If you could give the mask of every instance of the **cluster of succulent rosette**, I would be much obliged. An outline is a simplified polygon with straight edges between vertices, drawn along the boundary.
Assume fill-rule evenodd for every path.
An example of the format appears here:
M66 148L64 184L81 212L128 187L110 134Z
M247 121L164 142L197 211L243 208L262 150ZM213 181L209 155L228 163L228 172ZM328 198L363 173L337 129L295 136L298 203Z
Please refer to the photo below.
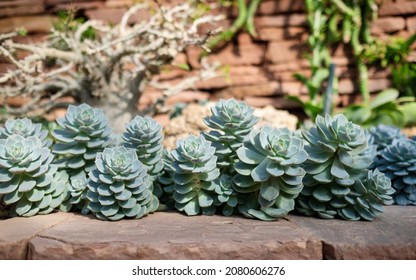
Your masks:
M416 204L416 140L407 138L396 128L381 125L367 131L347 120L345 115L319 116L308 130L294 132L287 129L267 126L255 128L258 118L253 115L254 109L245 103L234 99L221 100L211 109L212 115L204 120L210 131L178 140L176 149L169 151L163 147L163 127L149 116L137 116L127 125L120 144L116 142L103 111L85 104L69 107L65 117L57 119L58 128L50 132L26 118L7 121L0 131L0 202L8 208L11 216L30 216L50 213L56 209L63 211L79 211L83 214L90 213L99 219L114 221L126 218L137 219L161 209L173 208L188 215L211 215L218 213L228 216L238 213L246 217L269 221L285 217L293 210L304 215L330 219L337 217L348 220L371 220L384 211L383 206L395 203L403 205Z

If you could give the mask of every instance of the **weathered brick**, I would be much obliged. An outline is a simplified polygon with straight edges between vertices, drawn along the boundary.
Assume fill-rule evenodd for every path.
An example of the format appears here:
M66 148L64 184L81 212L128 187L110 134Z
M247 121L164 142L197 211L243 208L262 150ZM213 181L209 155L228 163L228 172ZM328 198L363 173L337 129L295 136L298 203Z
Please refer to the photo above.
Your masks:
M24 28L30 33L46 33L50 32L54 22L57 18L53 16L43 15L37 16L21 16L5 18L6 19L0 19L0 32L3 33L11 32L19 28Z
M304 55L305 51L307 50L306 45L302 42L295 40L290 41L274 42L269 43L269 45L267 49L266 56L267 61L277 64L301 59Z
M278 27L299 26L305 26L307 25L306 16L305 14L296 13L294 14L287 15L265 16L260 16L255 18L255 24L257 28L266 27Z
M379 15L382 16L401 15L405 15L412 14L416 13L416 1L399 1L401 2L393 3L388 3L382 4L379 10Z
M305 28L301 27L290 27L286 28L272 27L264 27L259 29L257 33L258 33L257 39L265 41L282 41L289 40L300 39L305 36L307 36L307 31Z
M298 12L302 12L306 9L305 8L304 0L278 0L280 1L272 0L265 0L267 1L262 1L262 2L259 6L258 10L258 14L267 15Z
M381 17L383 18L379 18L372 23L371 32L374 34L387 33L391 33L399 31L405 29L406 25L406 20L402 17Z

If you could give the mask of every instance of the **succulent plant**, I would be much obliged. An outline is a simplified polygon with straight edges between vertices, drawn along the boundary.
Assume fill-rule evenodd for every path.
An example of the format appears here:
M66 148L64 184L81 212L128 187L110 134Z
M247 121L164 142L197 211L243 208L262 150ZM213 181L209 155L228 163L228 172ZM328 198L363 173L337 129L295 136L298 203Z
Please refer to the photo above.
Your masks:
M124 145L125 147L134 149L136 151L139 161L146 166L149 175L152 182L156 180L160 175L163 169L163 162L162 158L163 150L163 141L162 126L149 116L142 117L137 115L127 126L126 131L123 135Z
M204 119L205 124L213 130L203 134L206 139L212 142L212 145L216 148L217 164L219 168L224 172L221 173L228 173L233 170L233 166L237 160L236 152L252 129L254 125L258 122L258 118L253 115L254 109L243 102L237 101L235 99L223 100L221 99L215 106L211 108L212 114L211 116Z
M157 210L159 203L157 198L151 193L151 185L146 168L138 159L135 151L121 146L110 148L105 148L102 153L98 153L95 162L96 168L89 173L89 177L87 198L89 199L88 207L98 219L115 221L126 217L137 219Z
M380 151L384 149L392 144L394 140L403 139L407 138L406 135L401 132L400 128L388 125L381 124L376 126L369 129L370 133L374 139L373 142L377 147L377 151Z
M250 133L250 137L244 143L237 151L239 161L235 164L235 169L238 174L233 177L236 190L241 193L247 193L258 192L258 202L260 209L252 209L245 207L239 208L246 209L243 214L261 219L274 219L286 216L288 212L294 209L294 199L299 194L303 187L302 180L305 174L301 164L307 159L308 155L304 149L303 140L295 135L286 128L272 128L268 126L264 126L260 131L254 130ZM267 218L263 213L266 213Z
M380 158L377 162L376 167L388 177L392 180L392 185L395 190L394 199L395 203L401 205L416 205L416 141L411 139L400 139L395 141L381 152Z
M153 193L158 197L160 202L165 208L170 209L175 209L174 204L175 203L172 196L174 191L174 182L172 178L174 173L173 164L174 160L171 154L168 150L164 149L163 151L162 158L164 167L161 174L154 183L153 186L154 186Z
M10 135L15 134L21 135L26 138L30 136L37 136L41 141L43 147L50 147L52 144L52 140L48 138L48 130L42 130L42 125L33 123L31 119L25 118L16 119L15 120L9 119L6 121L4 127L0 128L0 139L7 139Z
M66 195L66 184L60 178L61 173L57 173L57 166L52 164L53 156L48 148L43 145L41 139L35 136L24 137L18 134L13 134L5 139L0 139L0 195L2 195L3 202L7 205L12 205L12 215L27 216L32 216L38 214L48 214L61 205Z
M311 188L306 188L302 193L297 200L297 210L301 213L310 216L318 215L320 217L326 219L332 219L337 215L342 218L348 220L358 220L363 219L371 222L375 217L384 211L383 205L389 205L393 203L391 195L395 191L391 186L390 179L377 170L368 170L364 177L358 180L342 195L330 187L325 185L315 189ZM309 200L304 198L309 196Z
M80 173L75 176L71 177L68 189L70 194L70 203L73 207L82 211L80 212L86 215L89 211L87 207L89 202L86 196L88 191L88 181L87 177L85 173Z
M214 202L216 206L222 206L222 211L223 215L227 216L231 216L234 212L234 210L237 206L238 202L238 194L234 188L234 183L232 177L228 175L224 174L218 178L218 181L215 187L215 192L217 195L216 202Z
M216 209L214 202L216 195L215 190L216 186L215 181L220 174L219 170L216 165L215 148L211 146L211 142L207 141L201 136L191 135L184 140L178 140L177 147L171 154L174 160L172 165L173 171L173 177L174 184L173 197L175 201L175 206L179 211L183 211L188 215L196 215L202 212L203 214L210 215L214 214Z
M111 133L111 129L108 125L108 121L101 110L93 108L86 104L82 104L78 106L69 105L67 112L64 118L58 118L57 122L61 129L57 129L52 132L53 137L58 141L53 148L53 153L60 156L56 162L61 169L71 170L70 175L72 176L81 172L89 173L94 167L94 161L98 152L100 152L111 144L112 140L110 137Z
M372 154L365 151L368 147L368 137L361 127L350 122L342 115L337 115L332 118L327 115L326 117L318 116L316 120L316 125L303 133L307 143L305 148L309 155L308 160L303 165L307 174L304 179L304 187L296 202L296 211L309 216L317 216L328 219L338 216L345 219L352 220L364 219L372 220L377 213L377 209L381 211L380 203L388 203L390 199L386 198L390 192L390 182L378 171L371 172L367 170L372 162Z

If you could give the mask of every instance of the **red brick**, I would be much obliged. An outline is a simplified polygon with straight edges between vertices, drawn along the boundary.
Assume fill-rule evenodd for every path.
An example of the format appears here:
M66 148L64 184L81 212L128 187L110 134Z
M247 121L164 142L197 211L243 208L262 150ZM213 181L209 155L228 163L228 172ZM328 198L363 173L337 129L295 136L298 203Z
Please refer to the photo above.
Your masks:
M259 6L258 10L258 14L265 15L280 14L284 13L303 12L305 9L304 0L266 0L267 1L262 1L262 2Z
M399 31L405 29L406 25L406 22L404 18L400 17L383 17L376 20L372 23L371 32L374 34L387 33L391 33Z
M307 36L308 34L306 29L302 27L289 27L285 28L273 27L262 27L264 28L259 28L258 33L257 39L265 41L282 41L289 40L300 39L306 35Z
M24 28L30 33L46 33L50 32L54 22L57 18L53 16L41 15L37 16L25 16L11 17L3 19L0 19L0 32L3 33L11 32L19 28Z
M413 17L409 17L406 19L406 23L407 31L408 31L412 33L416 32L416 16L411 16Z
M416 1L401 1L397 3L388 3L382 4L379 10L379 15L382 16L400 15L404 15L415 14L416 12Z
M257 28L266 27L278 27L299 26L305 26L307 25L306 16L305 14L292 14L290 15L265 16L256 17L255 20L255 24Z
M267 61L277 64L285 62L289 62L295 60L301 59L304 55L307 49L305 44L301 42L296 40L291 40L293 41L271 42L269 45L267 50L266 57Z

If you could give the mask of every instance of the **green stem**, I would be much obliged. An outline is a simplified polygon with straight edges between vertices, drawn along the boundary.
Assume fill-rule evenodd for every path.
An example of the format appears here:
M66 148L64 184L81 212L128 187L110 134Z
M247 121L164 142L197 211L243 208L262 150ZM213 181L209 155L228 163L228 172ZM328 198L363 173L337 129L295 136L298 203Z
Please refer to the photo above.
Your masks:
M207 44L208 49L212 49L222 42L227 42L231 40L235 35L237 32L241 30L246 22L247 16L247 6L245 0L237 0L238 14L238 16L231 27L223 32L217 36L213 37ZM203 54L206 55L206 53Z
M255 14L258 8L258 7L262 0L252 0L248 8L247 15L246 24L246 28L249 34L253 36L253 37L257 36L256 30L255 29L254 20Z

